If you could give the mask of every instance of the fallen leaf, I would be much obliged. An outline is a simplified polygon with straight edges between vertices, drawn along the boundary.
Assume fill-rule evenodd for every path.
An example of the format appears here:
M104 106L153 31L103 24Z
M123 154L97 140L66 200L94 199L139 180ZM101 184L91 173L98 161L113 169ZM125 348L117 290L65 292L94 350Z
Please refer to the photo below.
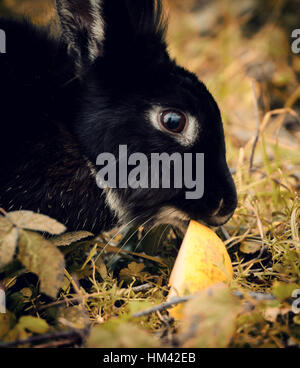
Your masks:
M99 273L102 279L104 280L108 277L108 273L107 268L105 264L101 258L99 257L95 264L96 269Z
M33 292L32 291L30 288L24 288L20 290L21 294L26 298L31 298Z
M64 258L61 252L49 241L45 239L40 235L31 231L21 230L20 232L19 247L19 252L18 257L21 263L30 271L38 275L41 283L41 291L50 296L55 298L59 289L62 285L64 278Z
M259 251L262 247L262 243L260 243L256 241L252 241L248 240L243 242L240 247L240 251L246 254L253 254Z
M39 334L44 334L48 332L49 328L49 327L48 323L44 320L40 318L31 316L22 316L19 321L18 323L18 327L24 329L25 329L31 332Z
M16 251L17 242L18 238L18 229L13 227L9 232L4 235L3 234L0 238L0 267L2 267L6 265L12 261Z
M195 298L186 303L183 310L183 316L181 326L178 335L178 339L183 342L183 347L188 348L224 348L228 346L234 334L236 318L241 309L238 301L232 294L229 288L221 283L209 288L198 293Z
M52 238L51 241L55 246L68 246L83 239L94 236L92 233L84 231L79 231L81 232L71 232Z
M7 218L15 225L20 228L24 229L37 231L46 232L52 235L59 235L63 233L66 229L66 227L60 223L53 219L47 216L40 214L35 213L31 211L14 211L16 212L11 212L7 214Z
M123 279L131 281L133 278L142 279L145 277L146 273L142 272L142 271L145 267L146 266L142 263L131 262L128 266L128 267L121 270L120 273L120 278Z
M4 235L10 231L12 229L13 225L6 217L0 216L0 236Z
M83 329L87 328L89 322L89 318L87 313L83 310L81 306L71 306L73 307L69 307L63 308L60 314L59 320L60 324L61 327L69 329L69 328L78 329Z
M161 342L156 338L152 335L144 330L133 324L127 323L122 323L118 324L109 322L100 326L97 326L92 329L89 337L86 344L88 348L110 348L108 349L117 348L157 348L161 346Z
M282 302L290 298L292 298L292 293L293 295L294 290L300 289L300 285L295 284L293 283L289 284L281 282L275 281L272 288L272 293L278 300Z
M15 319L16 320L14 315L7 311L6 313L0 313L0 339L1 339L6 335L8 334L10 330L14 327L15 323Z

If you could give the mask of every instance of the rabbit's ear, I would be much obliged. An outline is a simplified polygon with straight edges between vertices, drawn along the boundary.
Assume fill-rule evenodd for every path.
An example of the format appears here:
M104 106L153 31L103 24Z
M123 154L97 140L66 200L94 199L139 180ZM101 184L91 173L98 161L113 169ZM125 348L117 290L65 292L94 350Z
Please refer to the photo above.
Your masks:
M162 0L125 0L125 2L128 12L130 18L130 22L134 32L138 35L152 34L156 34L163 38L165 34L167 25L166 19L164 17L162 4Z
M102 16L102 0L56 0L56 6L62 30L62 36L68 46L68 50L75 62L79 74L98 57L102 54L103 50L104 34L104 22Z
M164 43L165 39L165 34L167 26L167 22L164 16L162 5L162 0L103 0L103 11L106 21L105 34L105 50L116 54L128 55L128 46L141 40L140 44L144 43L145 47L154 43Z

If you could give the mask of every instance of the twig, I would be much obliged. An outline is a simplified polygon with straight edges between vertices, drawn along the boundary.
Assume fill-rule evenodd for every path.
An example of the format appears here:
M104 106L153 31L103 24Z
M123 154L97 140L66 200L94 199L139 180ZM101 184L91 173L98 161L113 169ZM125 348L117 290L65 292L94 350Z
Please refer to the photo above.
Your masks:
M104 294L95 293L87 295L74 297L70 298L66 298L65 300L58 301L44 305L38 307L38 311L41 311L52 307L56 307L62 305L66 305L69 303L73 303L77 305L80 302L82 302L82 299L88 299L99 296L103 295Z
M254 82L254 80L253 79L251 84L254 98L255 107L256 125L256 131L255 138L253 143L251 152L249 168L249 172L251 172L253 165L255 152L259 138L260 128L260 116L258 100Z
M66 331L49 334L42 335L38 336L33 336L27 339L19 340L17 340L13 342L4 343L0 343L0 348L10 348L21 345L25 345L29 344L29 345L41 343L50 340L52 341L58 339L68 339L69 343L73 343L77 341L82 341L87 335L89 331L88 329L84 329L82 330L76 330Z
M249 292L248 296L249 295L252 298L256 300L259 300L272 301L277 299L271 294L265 293L253 292ZM234 294L235 296L240 298L241 299L245 298L243 293L239 291L235 291Z
M169 302L165 302L152 308L146 310L141 312L139 312L133 315L133 318L137 318L147 316L153 313L158 312L169 309L179 304L187 302L195 298L195 295L188 295L190 296L182 297L173 297ZM249 296L254 299L257 300L276 300L276 298L271 294L267 294L255 292L249 292ZM244 294L239 291L234 291L233 295L242 299L244 298Z
M152 308L146 310L141 312L139 312L133 315L133 318L136 318L146 316L151 314L155 312L161 311L172 308L173 307L179 304L184 303L194 298L196 296L191 295L190 296L182 297L176 297L172 298L169 302L165 302Z
M148 283L146 284L145 284L138 286L132 288L132 292L133 291L136 293L149 290L153 287L153 285L149 283ZM128 291L130 290L129 288ZM125 290L127 290L126 288Z
M43 349L48 348L57 348L63 346L68 346L73 344L77 342L78 341L71 338L67 339L66 339L55 341L50 342L41 344L39 345L35 345L35 348Z
M231 238L224 226L221 226L220 228L226 240L226 241L230 239Z

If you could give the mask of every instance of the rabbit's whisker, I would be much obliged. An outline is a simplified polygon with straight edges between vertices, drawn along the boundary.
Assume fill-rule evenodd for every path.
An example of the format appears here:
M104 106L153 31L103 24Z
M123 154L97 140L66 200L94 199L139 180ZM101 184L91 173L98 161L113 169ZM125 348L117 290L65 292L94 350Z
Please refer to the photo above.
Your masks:
M156 244L154 249L158 249L161 241L164 235L167 231L168 230L170 229L171 225L167 225L163 231L157 243Z
M117 236L127 227L135 221L140 217L142 216L140 215L139 215L135 217L135 218L128 222L120 228L120 229L105 245L97 256L95 260L95 262L97 261L99 257L103 254L106 249Z
M121 247L116 254L112 257L111 261L109 261L107 266L109 267L113 262L116 256L118 256L121 251L129 242L133 237L139 230L140 227L144 226L149 222L152 220L153 220L153 216L152 216L138 227L137 228L130 236L126 241Z
M138 249L142 242L147 236L157 225L156 222L146 233L139 242L135 248L134 252L136 252L137 248ZM174 214L172 213L176 212L176 209L172 210L171 209L169 215Z

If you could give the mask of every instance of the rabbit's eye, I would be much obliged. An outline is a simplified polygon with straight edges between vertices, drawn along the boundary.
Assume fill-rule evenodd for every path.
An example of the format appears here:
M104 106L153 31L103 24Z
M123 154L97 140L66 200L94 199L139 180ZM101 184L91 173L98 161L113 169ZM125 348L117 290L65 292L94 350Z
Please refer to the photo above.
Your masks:
M160 115L160 122L164 128L173 133L178 133L176 134L183 132L187 123L187 119L184 113L181 112L177 110L165 110L167 111L163 111Z

